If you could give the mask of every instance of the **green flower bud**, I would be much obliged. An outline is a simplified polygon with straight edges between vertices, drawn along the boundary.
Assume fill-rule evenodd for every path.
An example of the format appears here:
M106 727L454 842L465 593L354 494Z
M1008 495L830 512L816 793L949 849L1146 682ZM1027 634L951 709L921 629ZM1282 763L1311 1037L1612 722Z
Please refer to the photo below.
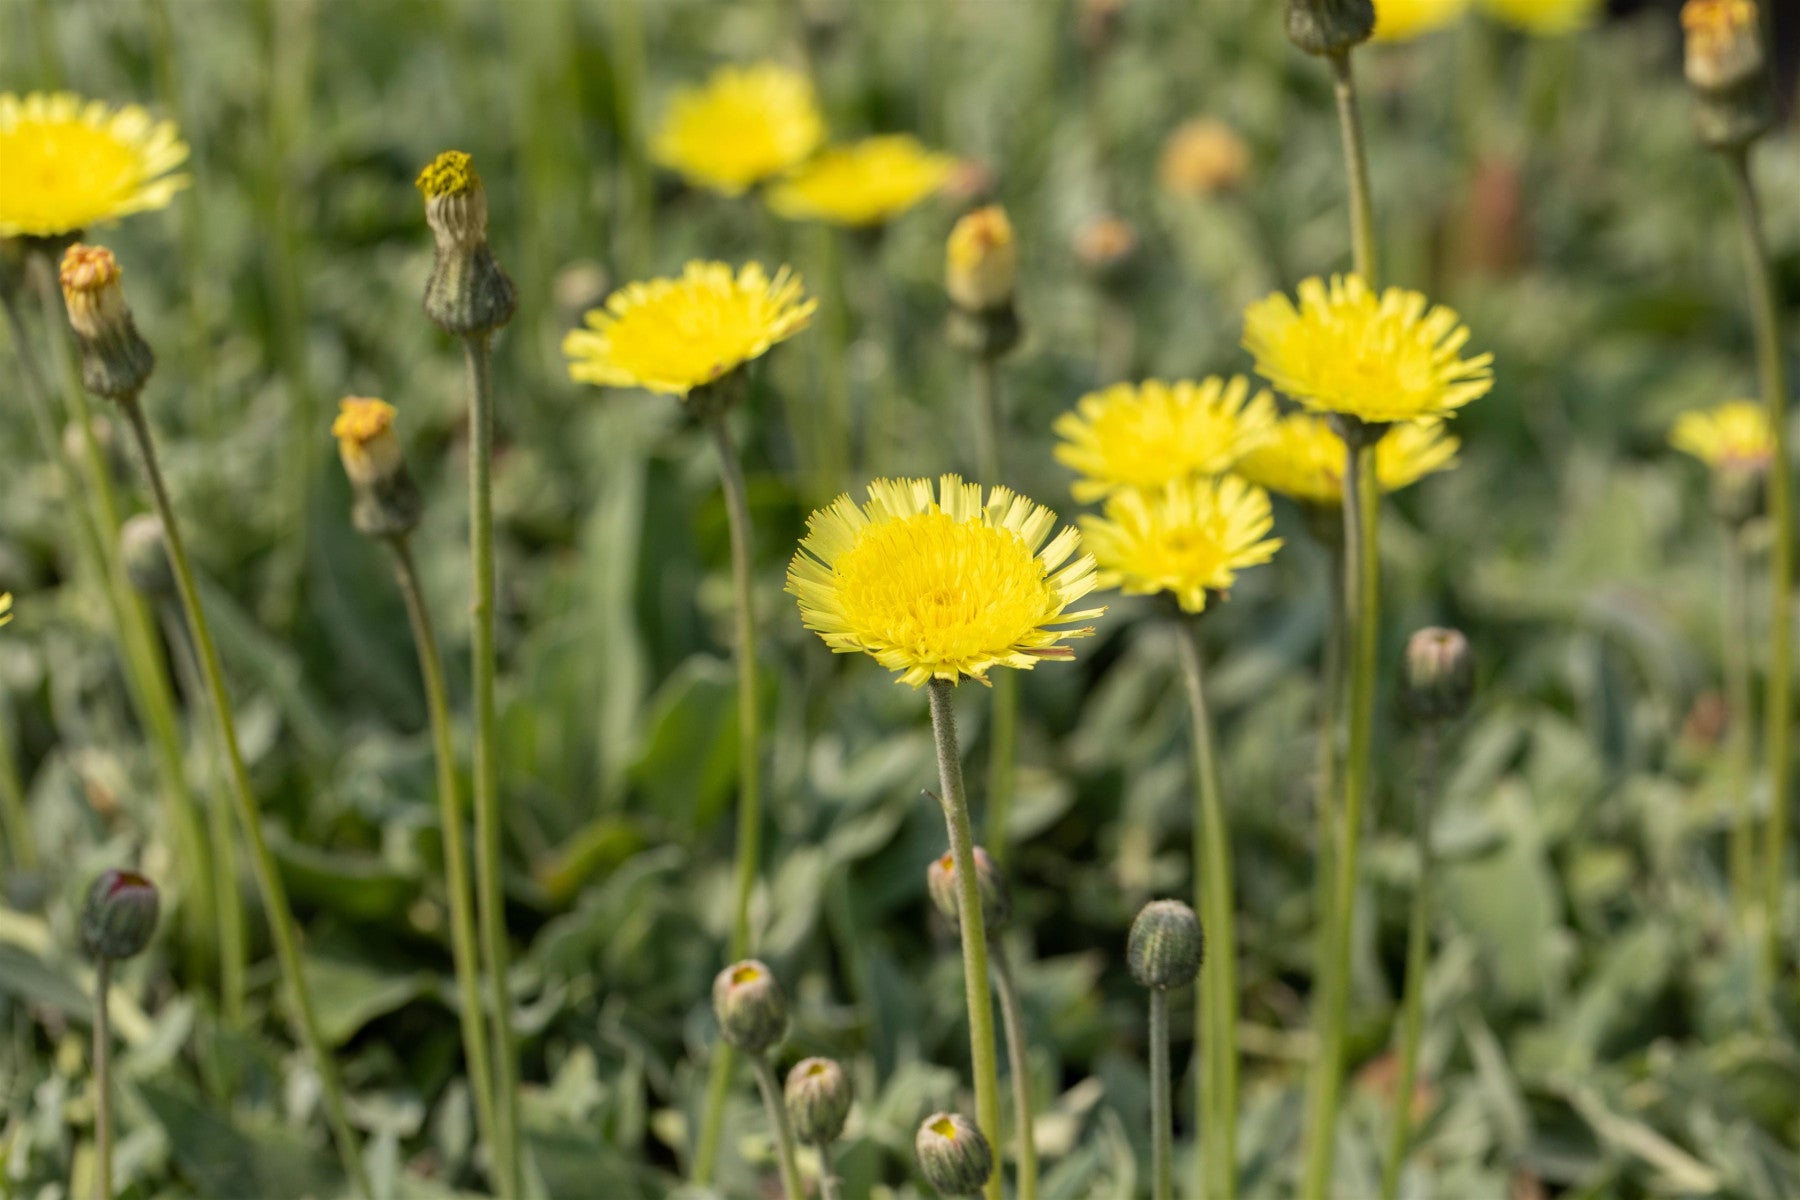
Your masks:
M1414 720L1424 723L1457 719L1466 713L1472 701L1474 689L1474 669L1471 648L1465 636L1454 629L1427 628L1415 632L1408 641L1404 657L1401 696L1403 707Z
M80 934L84 950L91 958L117 961L134 957L145 948L154 932L159 914L159 896L156 887L145 877L135 872L115 869L103 872L91 885L80 915Z
M978 891L980 895L984 927L989 933L999 932L1009 924L1012 911L1010 891L1005 875L983 848L973 847ZM937 910L954 924L958 922L958 888L953 854L947 852L932 862L927 873L928 891Z
M1322 56L1343 53L1370 38L1376 22L1373 0L1287 0L1286 27L1289 40L1306 53Z
M757 960L743 960L726 968L715 978L712 997L715 1015L725 1040L732 1045L749 1053L759 1053L777 1044L784 1037L788 1023L787 1001L780 984L766 965Z
M1127 957L1131 974L1137 983L1147 988L1172 989L1188 985L1196 979L1204 961L1205 943L1201 925L1193 909L1180 901L1160 900L1148 903L1134 920L1128 938Z
M422 171L416 184L425 197L427 221L434 235L435 257L423 300L427 315L446 332L460 336L490 333L508 324L516 309L516 289L488 245L488 212L484 188L467 153L446 150Z
M120 550L126 574L133 587L145 596L154 599L173 598L176 594L175 579L170 565L163 525L159 517L152 513L139 513L126 520L120 530Z
M915 1139L915 1150L920 1169L932 1187L944 1196L965 1197L979 1194L987 1182L994 1168L992 1151L985 1137L973 1122L960 1115L939 1112L929 1117L921 1124Z
M785 1084L785 1106L795 1134L804 1144L825 1145L834 1141L841 1135L853 1101L853 1085L848 1075L836 1061L820 1057L809 1057L796 1064L787 1076Z
M138 396L154 367L154 354L139 334L121 286L122 272L110 249L77 243L68 247L61 261L60 280L68 318L81 351L81 373L84 386L94 394L117 401L128 401Z

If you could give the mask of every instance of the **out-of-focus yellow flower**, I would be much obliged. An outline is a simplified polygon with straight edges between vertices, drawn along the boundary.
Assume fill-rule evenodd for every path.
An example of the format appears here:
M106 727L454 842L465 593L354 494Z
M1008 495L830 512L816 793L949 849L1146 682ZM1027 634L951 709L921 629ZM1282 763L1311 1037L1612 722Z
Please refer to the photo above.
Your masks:
M692 389L716 381L807 326L818 302L804 298L801 281L784 266L771 279L758 263L747 264L735 273L726 263L690 261L681 276L633 283L611 295L603 306L585 314L585 328L569 332L562 343L572 379L602 386L633 387L685 397Z
M1012 301L1017 282L1018 257L1013 228L1003 208L998 205L989 205L963 216L954 226L946 244L946 289L953 303L965 311L978 313L1008 306Z
M1156 488L1171 481L1226 472L1248 451L1271 436L1277 419L1273 401L1266 390L1250 396L1250 382L1242 376L1229 379L1210 377L1202 381L1120 383L1080 398L1076 410L1059 416L1052 427L1061 440L1054 450L1055 457L1082 477L1073 486L1074 497L1083 502L1095 501L1121 488Z
M1271 438L1244 455L1234 470L1251 482L1300 502L1334 506L1343 504L1344 443L1323 418L1296 412L1280 419ZM1460 440L1447 434L1442 422L1410 422L1394 427L1376 447L1376 479L1383 493L1401 490L1425 476L1454 466Z
M189 179L170 173L186 159L188 151L172 122L154 120L142 107L116 108L69 93L15 95L0 93L0 236L59 237L136 212L163 208Z
M1679 13L1684 33L1684 72L1694 87L1715 91L1733 88L1755 80L1764 70L1765 57L1762 45L1762 19L1754 0L1687 0Z
M1736 400L1709 409L1686 412L1677 419L1671 430L1669 441L1674 448L1692 456L1716 471L1730 470L1760 472L1767 471L1773 462L1774 441L1766 410L1761 404L1748 400Z
M1401 42L1411 40L1450 26L1462 17L1469 8L1470 0L1376 0L1376 23L1373 40L1387 42Z
M1095 561L1086 554L1070 562L1080 542L1078 532L1066 527L1050 539L1056 514L1003 487L994 487L983 500L981 487L947 474L934 487L930 479L878 480L869 485L867 502L859 506L846 494L809 518L807 533L789 567L786 590L798 598L802 621L837 653L865 652L916 688L935 678L955 682L966 676L982 682L993 667L1032 669L1042 659L1073 659L1065 640L1092 635L1092 628L1051 628L1098 617L1105 609L1068 610L1095 586Z
M1243 140L1228 124L1210 117L1200 117L1184 122L1166 139L1159 162L1158 177L1163 191L1178 198L1198 198L1233 189L1241 184L1249 172L1251 161L1250 150Z
M1228 593L1239 571L1268 561L1283 543L1267 536L1273 524L1268 493L1234 475L1217 479L1192 479L1171 483L1156 493L1125 489L1109 497L1102 516L1083 516L1081 525L1086 542L1100 568L1099 584L1134 596L1170 592L1185 612L1203 612L1210 594Z
M368 486L392 476L402 465L402 451L392 429L397 411L385 402L374 398L346 397L340 401L340 410L330 430L337 441L344 470L353 483Z
M1578 32L1591 24L1603 9L1603 0L1482 0L1483 8L1494 17L1527 33L1544 37L1564 36Z
M952 175L957 161L950 156L928 150L909 134L878 136L823 150L784 179L770 185L767 202L780 215L795 219L808 219L849 226L876 226L898 217L943 188Z
M0 593L0 626L4 626L12 620L12 612L13 598L10 593Z
M1458 356L1471 335L1453 309L1429 305L1421 293L1391 287L1377 297L1357 275L1305 279L1298 288L1299 306L1279 292L1248 306L1243 344L1256 358L1257 370L1276 387L1312 411L1341 413L1375 425L1444 416L1488 392L1492 385L1491 353L1465 360Z
M653 159L697 184L728 195L736 195L801 163L822 144L825 128L811 81L804 75L772 62L719 68L702 86L680 90L672 99L665 117L650 143Z

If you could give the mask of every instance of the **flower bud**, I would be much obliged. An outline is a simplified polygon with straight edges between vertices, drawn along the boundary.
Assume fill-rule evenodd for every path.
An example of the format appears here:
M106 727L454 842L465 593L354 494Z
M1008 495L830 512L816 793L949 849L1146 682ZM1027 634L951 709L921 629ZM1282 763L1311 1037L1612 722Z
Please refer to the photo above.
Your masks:
M117 961L134 957L145 948L154 932L159 914L159 897L156 887L145 877L135 872L115 869L103 872L90 887L80 917L80 934L84 950L91 958Z
M516 308L515 286L494 257L488 243L486 192L468 154L458 151L444 151L420 173L416 183L426 200L426 218L435 239L435 259L423 299L427 315L445 331L460 337L490 333L508 324Z
M1088 219L1079 226L1074 236L1073 248L1080 265L1102 283L1115 283L1122 279L1138 247L1138 237L1132 224L1124 218L1108 214L1101 214Z
M403 459L400 445L392 430L396 409L381 400L348 396L340 401L340 411L332 426L343 466L354 491L353 523L359 532L371 537L399 538L418 526L423 501Z
M1004 873L982 847L973 847L978 891L980 895L984 928L991 934L1001 931L1009 924L1012 911L1010 889ZM954 924L958 923L959 901L955 861L952 853L945 853L930 864L927 874L928 891L937 910Z
M170 565L164 529L160 518L152 513L138 513L126 520L120 530L120 551L126 575L134 588L145 596L154 599L173 598L176 593L175 579Z
M785 1106L796 1137L805 1144L823 1146L835 1141L841 1135L853 1101L853 1087L850 1078L839 1063L823 1057L810 1057L796 1064L787 1076L785 1084Z
M997 205L990 205L963 216L954 227L946 244L946 288L953 303L965 311L977 313L1012 305L1016 285L1018 261L1013 229L1004 209Z
M120 402L137 397L154 367L154 354L138 333L121 287L122 271L110 249L76 243L66 249L59 274L68 317L80 348L82 381L90 392Z
M1466 713L1473 698L1474 686L1473 656L1468 640L1460 631L1434 627L1415 631L1405 649L1401 695L1403 707L1414 720L1425 723L1456 719Z
M779 983L765 964L755 960L743 960L724 969L715 979L712 998L715 1015L725 1040L732 1045L749 1053L759 1053L777 1044L784 1037L788 1023L788 1009L785 995Z
M1306 53L1322 56L1340 54L1369 39L1376 23L1373 0L1287 0L1286 29L1290 41Z
M1188 985L1196 979L1204 961L1205 943L1201 924L1192 908L1177 900L1158 900L1145 905L1133 922L1128 939L1127 956L1129 968L1135 981L1146 988L1171 989Z
M1230 126L1214 118L1201 117L1185 122L1174 131L1165 142L1159 162L1158 179L1164 192L1178 199L1196 199L1236 189L1244 181L1250 169L1250 152L1243 140Z
M1771 127L1773 116L1771 91L1766 72L1767 60L1762 37L1762 20L1755 0L1688 0L1680 12L1684 36L1684 71L1697 96L1696 124L1702 142L1717 150L1744 147Z
M920 1169L931 1186L943 1196L964 1197L980 1194L994 1168L992 1152L986 1138L973 1122L961 1115L940 1112L929 1117L921 1124L915 1139L915 1150Z

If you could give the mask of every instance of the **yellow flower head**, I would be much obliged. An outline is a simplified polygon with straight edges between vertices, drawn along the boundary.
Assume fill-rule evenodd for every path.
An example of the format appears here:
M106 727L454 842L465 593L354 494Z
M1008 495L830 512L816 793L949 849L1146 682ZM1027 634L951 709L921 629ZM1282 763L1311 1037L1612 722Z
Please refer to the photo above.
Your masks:
M1159 160L1158 175L1160 185L1166 193L1179 198L1198 198L1233 189L1243 182L1251 167L1251 152L1241 137L1227 124L1214 118L1200 117L1184 122L1166 140Z
M344 397L340 402L340 410L332 425L332 434L337 439L340 455L345 471L354 484L367 486L389 477L400 468L403 453L393 432L396 409L377 398Z
M634 283L612 294L603 307L586 313L585 328L569 332L563 343L572 379L602 386L633 387L685 397L693 388L716 381L807 326L818 302L803 298L802 283L784 266L771 279L758 263L747 264L735 273L725 263L689 262L681 276Z
M1483 0L1483 6L1492 16L1529 34L1546 37L1562 36L1578 32L1590 25L1603 7L1603 0Z
M1376 0L1376 24L1373 36L1375 41L1392 42L1408 41L1450 26L1462 17L1469 7L1470 0Z
M861 506L845 495L810 516L807 533L789 567L786 590L798 598L803 623L838 653L866 652L915 688L934 678L955 682L965 676L985 683L988 671L997 666L1031 669L1042 659L1073 659L1065 640L1092 635L1092 628L1049 628L1098 617L1105 609L1067 610L1095 586L1095 560L1086 555L1069 562L1080 541L1076 530L1066 527L1050 539L1056 514L1001 486L990 490L984 503L980 486L946 474L934 490L930 479L875 480Z
M910 134L874 136L848 145L827 148L782 181L771 185L767 202L780 215L795 219L809 219L850 226L879 225L903 214L944 187L956 166L953 157L927 150Z
M1762 43L1762 18L1754 0L1687 0L1679 13L1684 33L1684 71L1690 82L1700 89L1724 91L1754 80L1764 71L1765 55Z
M1458 356L1470 335L1455 311L1443 306L1430 307L1424 294L1391 287L1377 297L1357 275L1305 279L1298 288L1299 306L1279 292L1249 306L1245 314L1244 346L1255 356L1258 373L1311 411L1344 413L1375 425L1444 416L1488 392L1492 385L1491 353L1465 360Z
M480 178L473 165L472 156L463 151L448 150L440 153L423 169L415 181L415 185L428 201L468 194L481 186Z
M1713 470L1764 472L1773 464L1774 446L1772 430L1764 406L1753 401L1737 400L1706 410L1696 410L1681 414L1672 428L1669 441L1673 447L1696 458Z
M1250 381L1240 376L1228 380L1214 376L1201 381L1121 383L1081 398L1075 411L1059 416L1052 427L1061 440L1053 452L1058 460L1082 476L1073 486L1074 497L1083 502L1097 500L1120 488L1156 488L1168 482L1200 475L1217 475L1231 469L1240 457L1272 434L1276 419L1275 405L1266 390L1250 396Z
M813 86L807 77L772 62L743 67L725 66L716 71L704 85L678 91L650 145L653 159L694 183L728 195L736 195L801 163L816 150L824 138L824 123L817 106Z
M1171 592L1185 612L1203 612L1210 594L1228 593L1239 570L1269 561L1283 543L1267 536L1273 524L1268 493L1234 475L1217 479L1192 479L1173 482L1157 492L1123 490L1108 497L1103 516L1085 516L1080 520L1084 536L1100 568L1099 586L1117 588L1129 596Z
M118 329L129 316L122 289L122 270L112 252L106 247L75 243L66 247L59 269L59 280L71 326L81 337L89 339L102 338Z
M3 92L0 96L0 227L0 237L65 235L137 212L164 208L189 178L170 173L187 158L188 150L171 122L154 120L141 106L115 108L68 93L18 95Z
M1250 482L1300 502L1333 506L1342 505L1345 444L1324 419L1300 412L1283 417L1276 425L1272 438L1245 455L1234 469ZM1383 493L1401 490L1424 476L1453 467L1460 442L1446 433L1442 422L1409 422L1392 428L1376 447L1376 479Z
M954 226L946 244L946 289L954 304L968 312L982 312L1002 307L1011 302L1016 287L1018 258L1013 228L1003 208L998 205L990 205L964 215Z
M12 611L13 599L11 593L0 593L0 627L12 621Z

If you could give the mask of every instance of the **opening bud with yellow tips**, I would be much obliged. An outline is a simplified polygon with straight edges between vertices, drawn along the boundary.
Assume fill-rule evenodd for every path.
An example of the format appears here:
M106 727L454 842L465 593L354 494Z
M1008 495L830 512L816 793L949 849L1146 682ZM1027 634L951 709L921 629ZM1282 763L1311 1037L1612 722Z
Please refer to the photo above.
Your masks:
M1375 9L1372 0L1287 0L1286 29L1290 41L1306 53L1321 56L1342 54L1372 37L1375 24Z
M352 519L357 531L374 538L397 538L411 532L419 522L422 506L421 496L407 469L398 440L392 429L397 410L380 399L349 397L340 400L340 410L332 426L343 465L355 495Z
M715 1015L725 1040L733 1046L750 1054L759 1054L780 1042L788 1028L788 1008L785 993L767 965L757 960L743 960L728 966L715 977L712 996Z
M1012 911L1010 889L1004 873L983 847L975 846L973 851L984 926L989 934L998 933L1009 924ZM953 924L958 922L959 907L954 857L950 852L932 861L927 873L928 890L935 908Z
M60 282L70 323L80 348L83 385L93 393L119 402L136 398L154 368L154 354L137 330L122 289L122 272L112 252L104 247L75 243L65 250L60 269Z
M1132 976L1140 986L1164 990L1186 986L1197 978L1205 957L1205 940L1199 919L1191 907L1177 900L1161 900L1148 903L1134 920L1128 936L1127 959Z
M1403 663L1401 696L1403 707L1414 721L1425 724L1454 720L1466 714L1473 699L1475 684L1473 654L1466 636L1455 629L1429 627L1415 632L1407 643Z
M1684 37L1684 70L1697 95L1696 125L1701 140L1711 148L1725 150L1744 147L1772 127L1773 112L1761 15L1755 0L1688 0L1680 12Z
M947 331L952 344L979 356L997 358L1011 350L1020 339L1020 327L1015 308L1018 256L1013 228L1003 208L993 204L968 213L955 224L946 244L946 289L953 304Z
M426 313L444 331L461 337L490 333L508 324L516 309L516 288L492 253L488 241L488 210L484 188L468 153L452 150L443 152L423 169L415 183L425 197L426 218L435 240L435 262L423 296Z
M941 1194L948 1197L974 1196L981 1192L994 1169L993 1153L986 1138L973 1122L961 1115L940 1112L926 1118L919 1128L915 1140L915 1150L919 1166L930 1185Z
M854 1089L850 1077L838 1062L822 1057L809 1057L796 1064L787 1076L784 1091L785 1106L796 1137L807 1145L824 1146L836 1141L842 1133L853 1102Z

